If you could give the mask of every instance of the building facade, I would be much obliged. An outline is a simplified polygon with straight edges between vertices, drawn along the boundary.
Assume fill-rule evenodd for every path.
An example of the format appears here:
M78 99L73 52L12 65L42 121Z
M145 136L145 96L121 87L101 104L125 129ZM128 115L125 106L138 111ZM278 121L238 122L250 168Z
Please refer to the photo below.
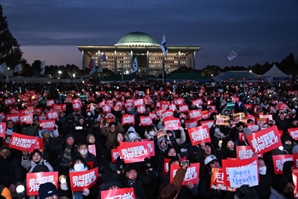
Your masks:
M200 50L201 46L167 46L168 52L164 57L159 44L148 34L140 32L131 32L124 36L113 46L78 46L78 48L82 54L82 63L83 69L89 66L90 61L93 59L98 67L100 65L104 68L111 70L115 73L120 73L129 74L131 66L135 57L137 57L139 69L138 74L145 75L152 75L156 76L162 74L163 68L165 73L169 73L177 69L182 66L186 66L195 68L196 58L196 53Z

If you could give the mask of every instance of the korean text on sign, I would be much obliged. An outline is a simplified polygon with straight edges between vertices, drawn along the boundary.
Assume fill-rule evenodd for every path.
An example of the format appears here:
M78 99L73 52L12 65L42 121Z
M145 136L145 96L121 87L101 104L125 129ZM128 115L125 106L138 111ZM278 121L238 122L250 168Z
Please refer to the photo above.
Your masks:
M40 184L45 184L43 183L49 182L53 183L57 188L58 186L58 172L40 172L36 173L27 173L26 178L26 192L28 196L34 196L38 195L38 192Z
M71 187L72 191L83 191L84 188L89 188L93 186L96 182L98 174L98 169L97 167L95 168L90 170L77 172L69 172L70 180Z

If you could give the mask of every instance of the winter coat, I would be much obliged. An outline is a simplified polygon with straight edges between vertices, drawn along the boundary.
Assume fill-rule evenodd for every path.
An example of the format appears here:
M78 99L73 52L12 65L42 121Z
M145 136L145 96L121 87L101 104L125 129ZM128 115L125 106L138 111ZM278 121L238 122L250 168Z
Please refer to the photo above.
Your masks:
M25 160L23 156L21 160L21 165L26 169L28 173L31 173L33 170L37 165L42 165L46 166L49 170L49 172L52 172L53 171L53 167L47 162L48 161L42 158L41 159L39 162L40 163L33 162L35 161L28 159L30 158L26 159Z
M0 158L0 184L5 185L3 186L9 187L11 183L12 184L16 184L19 180L20 182L23 173L22 170L19 160L12 155L9 155L5 160L1 155Z
M100 132L100 133L106 137L106 148L111 149L113 145L114 141L116 138L118 132L124 133L122 132L124 132L124 128L119 124L116 128L114 132L111 132L108 127L103 127Z

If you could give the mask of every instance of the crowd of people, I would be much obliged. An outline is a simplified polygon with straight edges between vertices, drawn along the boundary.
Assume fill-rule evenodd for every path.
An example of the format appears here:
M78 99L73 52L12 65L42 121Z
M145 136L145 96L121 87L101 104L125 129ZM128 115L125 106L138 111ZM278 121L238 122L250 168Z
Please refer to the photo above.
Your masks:
M25 183L26 173L58 171L59 175L66 177L65 181L59 180L58 189L50 184L40 185L40 199L51 198L59 198L89 199L101 198L101 191L120 188L133 188L135 197L141 199L169 199L173 198L190 199L200 198L205 199L232 199L236 198L263 199L277 199L294 198L295 183L292 176L294 165L293 161L286 161L283 166L283 174L275 175L271 155L298 153L297 141L289 134L288 128L298 128L298 99L295 85L284 82L269 83L263 82L209 82L205 83L183 82L162 83L158 81L95 83L91 82L82 83L0 83L0 120L6 123L6 130L1 138L0 161L0 189L2 198L9 198L17 196L16 187ZM257 125L259 130L268 128L275 125L281 132L282 146L263 154L258 159L259 185L250 187L245 184L234 190L221 190L212 188L210 181L213 168L222 168L222 160L237 157L236 146L250 146L245 137L253 133L247 126L248 123ZM140 162L126 163L119 156L115 162L110 152L115 149L123 142L136 142L142 140L153 140L154 144L155 155ZM214 121L208 128L211 141L193 145L188 133L187 122L191 119L189 111L200 109L204 116L195 120L195 126L201 126L204 121ZM99 175L96 182L93 186L82 191L73 191L69 179L69 173L77 171L84 171L97 167ZM14 133L38 137L43 139L43 148L29 152L25 150L21 151L10 147L11 140ZM197 183L188 182L182 186L182 182L188 166L200 162L200 168ZM160 110L171 110L174 118L180 119L181 127L170 131L165 125ZM17 114L30 109L33 116L33 122L28 124L7 119L9 114ZM261 115L271 115L273 119L267 120L263 123L257 123L256 119L249 119L235 122L234 113L242 113L246 116L251 115L257 118ZM48 113L58 111L54 129L50 130L42 127L40 121L47 120ZM164 170L164 159L170 159L168 166L181 165L172 181L170 174ZM149 125L140 125L140 116L152 116L153 123ZM130 124L123 123L123 117L127 114L135 115L135 122ZM218 115L229 116L228 124L221 125L216 122ZM133 102L143 98L142 104L146 108L140 112ZM49 101L59 105L66 104L61 110L56 110ZM95 146L96 156L87 149L90 144ZM180 110L181 105L186 105L188 111ZM244 140L238 135L244 133ZM77 101L80 105L76 106Z

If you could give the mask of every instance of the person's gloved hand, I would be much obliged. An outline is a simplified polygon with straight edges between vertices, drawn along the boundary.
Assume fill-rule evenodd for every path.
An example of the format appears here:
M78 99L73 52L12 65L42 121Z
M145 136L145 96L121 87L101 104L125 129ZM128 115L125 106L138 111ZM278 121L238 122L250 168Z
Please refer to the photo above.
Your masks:
M152 168L151 160L148 158L143 159L145 160L145 164L148 168Z
M90 194L90 190L86 188L84 188L82 192L82 195L87 196Z
M239 198L243 198L245 195L249 193L249 185L243 185L239 188L237 188L235 193Z
M124 167L124 163L125 165L123 158L122 160L119 156L117 159L117 170L121 171Z

